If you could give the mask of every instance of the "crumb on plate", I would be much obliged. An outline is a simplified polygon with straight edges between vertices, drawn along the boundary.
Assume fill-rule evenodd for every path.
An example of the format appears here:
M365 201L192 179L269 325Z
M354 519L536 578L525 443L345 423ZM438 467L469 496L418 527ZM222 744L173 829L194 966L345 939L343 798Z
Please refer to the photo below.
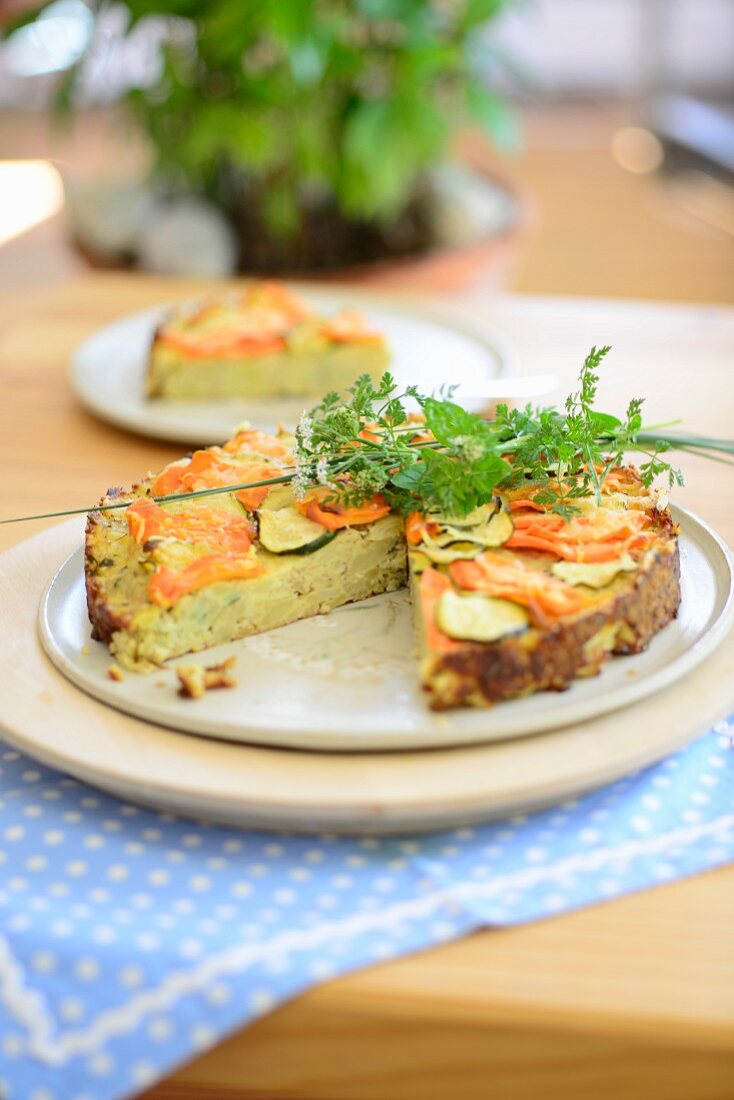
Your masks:
M231 657L220 664L211 666L205 666L195 663L176 666L175 670L180 683L179 693L183 698L197 699L202 698L207 690L236 687L237 680L230 673L236 662L236 657Z
M108 669L108 677L115 682L122 682L125 678L123 671L118 666L113 664Z
M86 644L81 647L81 654L84 656L88 656L90 653L90 647Z

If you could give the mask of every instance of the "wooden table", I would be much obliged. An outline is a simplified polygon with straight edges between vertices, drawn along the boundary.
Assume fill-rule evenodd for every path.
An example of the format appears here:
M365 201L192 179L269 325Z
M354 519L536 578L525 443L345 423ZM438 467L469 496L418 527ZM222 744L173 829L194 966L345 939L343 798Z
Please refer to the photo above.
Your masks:
M731 1100L734 1088L734 869L710 873L523 928L482 932L461 941L318 986L192 1063L147 1094L150 1100L478 1100L491 1096L508 1100L618 1100ZM175 456L177 448L128 435L93 419L79 408L66 383L67 362L74 346L94 328L127 311L203 290L201 285L99 273L59 286L7 296L0 306L0 446L4 475L0 483L0 516L89 504L109 485L127 483ZM654 420L684 414L688 427L716 435L734 435L734 312L720 307L663 306L564 299L498 297L478 294L460 304L502 330L515 346L519 371L555 370L568 385L591 342L617 345L605 371L602 402L616 407L633 394L647 395ZM712 522L734 544L734 470L689 458L682 462L689 484L676 498ZM33 533L39 524L0 527L0 550Z

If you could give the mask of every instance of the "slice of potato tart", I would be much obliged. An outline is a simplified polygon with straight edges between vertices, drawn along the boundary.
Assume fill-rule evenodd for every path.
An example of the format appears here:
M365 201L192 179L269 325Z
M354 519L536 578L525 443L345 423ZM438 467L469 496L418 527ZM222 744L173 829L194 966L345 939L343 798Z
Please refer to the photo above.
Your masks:
M368 373L377 382L390 360L386 340L358 310L346 308L328 317L316 314L300 297L279 281L261 281L250 284L243 292L220 296L194 306L177 308L156 330L149 355L147 389L150 398L194 399L299 396L318 396L330 390L342 391L361 374Z
M329 514L329 527L308 517L309 501L297 504L288 485L275 485L159 504L151 498L217 486L277 478L292 456L292 440L246 429L222 447L199 451L127 491L110 490L102 502L129 501L127 509L91 512L87 522L85 567L88 607L95 637L105 641L121 666L140 672L149 671L168 659L264 631L402 586L406 583L406 555L402 520L379 503L355 516L348 510Z
M583 500L579 512L566 519L545 510L523 492L494 502L461 521L436 515L413 516L408 520L409 565L416 632L420 651L420 676L432 709L444 709L465 705L482 706L544 690L563 690L577 677L595 675L612 654L638 653L676 615L680 600L680 569L677 533L669 512L645 489L633 468L615 470L600 504Z

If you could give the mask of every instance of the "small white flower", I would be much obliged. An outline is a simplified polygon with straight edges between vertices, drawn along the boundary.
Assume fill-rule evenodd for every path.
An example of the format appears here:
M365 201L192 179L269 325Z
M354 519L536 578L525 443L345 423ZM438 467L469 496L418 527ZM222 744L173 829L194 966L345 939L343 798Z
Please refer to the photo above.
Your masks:
M316 481L321 485L331 488L337 488L329 479L328 462L325 457L322 457L317 460L316 467Z
M301 414L297 430L297 435L300 445L303 449L310 450L312 446L312 435L313 427L311 419L305 410Z
M310 485L310 480L307 470L297 464L296 470L291 480L291 485L294 498L298 501L304 500L306 492Z

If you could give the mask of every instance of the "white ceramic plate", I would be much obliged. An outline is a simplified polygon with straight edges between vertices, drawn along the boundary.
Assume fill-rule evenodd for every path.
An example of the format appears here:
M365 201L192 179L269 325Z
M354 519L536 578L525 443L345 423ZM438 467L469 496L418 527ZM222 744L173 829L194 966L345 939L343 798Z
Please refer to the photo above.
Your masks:
M154 330L172 307L168 305L131 314L96 332L79 347L72 362L71 385L83 404L98 416L118 426L150 436L189 444L206 445L227 439L236 425L244 420L266 429L273 429L280 419L292 423L313 400L307 398L236 401L153 401L146 399L144 384L147 356ZM470 397L485 382L509 374L509 358L503 340L485 325L473 323L459 312L406 300L400 304L371 293L350 289L297 288L313 307L328 313L349 305L358 306L387 337L393 355L390 368L399 384L417 384L428 393L448 383L457 386L456 398L474 412L487 406L487 399Z
M544 693L500 704L486 711L468 709L440 714L429 712L418 686L407 593L385 595L264 634L179 659L213 664L235 655L237 688L212 692L195 702L178 697L176 676L170 669L145 677L127 674L121 683L108 678L111 659L106 646L91 641L85 601L82 550L72 554L52 580L40 608L40 635L45 650L62 673L86 692L116 708L155 723L197 734L245 743L334 752L424 749L498 741L568 726L629 705L665 688L690 672L718 646L734 619L732 568L726 548L704 523L678 508L673 512L681 526L682 602L678 618L655 638L645 654L612 660L598 678L578 681L563 694Z
M0 633L0 728L3 738L23 752L120 797L171 812L241 827L321 831L392 833L446 827L530 811L608 783L669 754L728 714L734 705L734 631L699 666L661 692L626 709L539 736L444 750L386 753L312 753L251 746L183 734L129 716L92 698L64 677L46 657L36 630L38 595L58 561L78 546L83 524L74 519L39 534L0 557L0 605L3 610L3 629Z

